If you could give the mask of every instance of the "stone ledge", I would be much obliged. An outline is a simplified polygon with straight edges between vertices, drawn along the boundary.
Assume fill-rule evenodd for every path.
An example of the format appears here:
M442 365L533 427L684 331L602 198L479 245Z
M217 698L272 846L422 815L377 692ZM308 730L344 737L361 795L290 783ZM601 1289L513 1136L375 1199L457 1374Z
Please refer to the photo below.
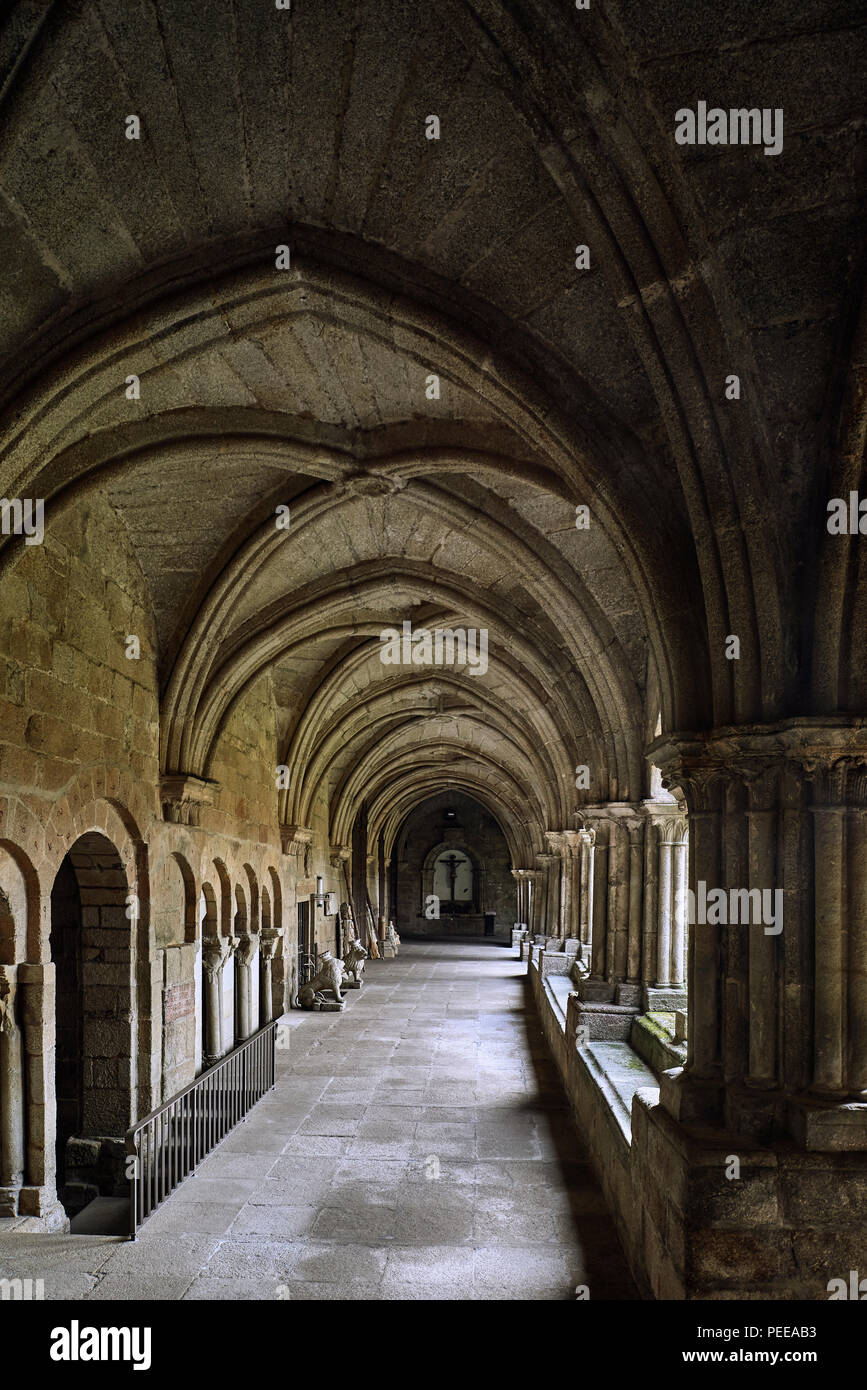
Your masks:
M578 1065L583 1066L615 1119L627 1147L631 1146L632 1137L631 1118L633 1100L637 1092L641 1092L646 1104L654 1105L658 1102L659 1090L657 1079L627 1043L619 1042L597 1042L578 1049Z
M568 975L554 974L544 977L544 990L552 1013L558 1025L565 1035L566 1029L568 999L573 990L572 982Z
M675 1042L672 1032L667 1028L664 1020L675 1017L666 1013L650 1013L633 1019L630 1037L630 1044L634 1050L651 1069L658 1079L662 1072L672 1068L684 1066L686 1058L686 1046Z

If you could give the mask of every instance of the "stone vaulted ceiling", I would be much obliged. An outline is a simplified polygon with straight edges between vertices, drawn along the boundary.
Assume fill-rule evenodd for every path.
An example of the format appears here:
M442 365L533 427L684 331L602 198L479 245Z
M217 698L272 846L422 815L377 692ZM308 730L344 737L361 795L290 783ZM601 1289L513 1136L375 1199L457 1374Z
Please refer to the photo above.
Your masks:
M163 693L163 769L207 777L226 716L251 681L270 679L292 788L281 808L286 823L305 824L317 797L327 802L333 840L344 842L363 797L382 826L445 784L467 788L505 815L513 847L532 844L576 809L575 764L593 767L590 800L646 795L644 750L659 717L666 730L863 706L865 677L841 644L841 628L862 651L867 618L854 555L825 549L824 500L857 484L863 449L863 84L867 15L857 0L667 4L614 0L581 13L556 0L295 2L289 14L262 0L203 5L187 0L18 0L0 23L0 493L45 497L49 515L98 489L109 501L149 588ZM475 682L448 670L395 671L379 662L378 632L403 621L488 628L490 671ZM785 109L785 151L676 146L674 112L697 102ZM724 659L726 634L740 635L741 662ZM724 380L737 372L743 399L726 402ZM273 526L278 505L292 507L288 533ZM440 116L440 140L423 138L428 114ZM128 114L140 116L141 140L124 138ZM275 268L275 247L291 247L290 269ZM591 507L590 530L574 527L580 504ZM590 269L575 268L577 246L589 246Z

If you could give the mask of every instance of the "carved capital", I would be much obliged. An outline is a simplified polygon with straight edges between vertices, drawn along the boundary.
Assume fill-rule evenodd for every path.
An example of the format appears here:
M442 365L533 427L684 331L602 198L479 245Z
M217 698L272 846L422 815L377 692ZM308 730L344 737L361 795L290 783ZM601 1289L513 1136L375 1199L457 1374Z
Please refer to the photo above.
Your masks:
M273 960L278 952L278 948L282 940L282 935L279 931L272 929L263 929L260 934L260 954L262 959L268 961Z
M281 845L284 854L291 855L297 859L303 857L306 849L311 844L313 837L313 832L310 828L294 824L280 826Z
M202 957L203 969L209 983L213 983L220 974L226 962L233 952L237 944L238 937L204 937L202 944Z
M652 744L646 753L649 760L663 770L663 786L682 788L691 813L718 812L738 805L753 812L772 809L782 801L796 805L804 783L809 783L816 804L860 804L867 791L867 719L857 715L847 719L818 716L769 724L730 726L701 733L665 736Z
M330 845L330 863L331 867L338 869L345 863L351 859L351 847L347 845L338 845Z
M247 934L236 938L237 942L237 956L239 961L242 966L247 967L251 965L257 949L259 940L258 934Z
M220 788L219 783L192 775L178 773L161 775L159 784L163 818L170 823L194 826L199 826L202 807L211 806Z
M551 831L545 832L545 837L555 854L563 859L576 855L580 850L582 830L568 829L567 830Z

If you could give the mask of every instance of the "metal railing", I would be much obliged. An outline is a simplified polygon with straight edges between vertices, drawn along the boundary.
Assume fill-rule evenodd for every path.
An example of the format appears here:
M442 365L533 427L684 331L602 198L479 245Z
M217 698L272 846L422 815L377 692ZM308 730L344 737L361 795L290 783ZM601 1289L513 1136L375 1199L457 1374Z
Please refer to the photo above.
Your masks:
M271 1021L216 1062L180 1092L139 1121L126 1134L127 1169L130 1185L130 1239L135 1239L139 1227L184 1180L274 1084L277 1020Z

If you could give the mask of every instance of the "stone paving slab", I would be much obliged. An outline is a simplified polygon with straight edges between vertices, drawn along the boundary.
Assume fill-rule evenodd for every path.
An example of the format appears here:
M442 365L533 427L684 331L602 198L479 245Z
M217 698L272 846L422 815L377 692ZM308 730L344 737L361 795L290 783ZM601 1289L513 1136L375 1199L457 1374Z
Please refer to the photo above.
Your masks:
M0 1236L0 1276L46 1278L46 1298L330 1301L457 1300L559 1301L575 1298L575 1285L587 1283L593 1299L637 1297L616 1234L535 1020L526 1014L522 963L471 943L408 943L396 960L367 963L363 991L350 993L344 1013L292 1015L288 1046L277 1051L277 1086L142 1228L134 1244L105 1237Z

